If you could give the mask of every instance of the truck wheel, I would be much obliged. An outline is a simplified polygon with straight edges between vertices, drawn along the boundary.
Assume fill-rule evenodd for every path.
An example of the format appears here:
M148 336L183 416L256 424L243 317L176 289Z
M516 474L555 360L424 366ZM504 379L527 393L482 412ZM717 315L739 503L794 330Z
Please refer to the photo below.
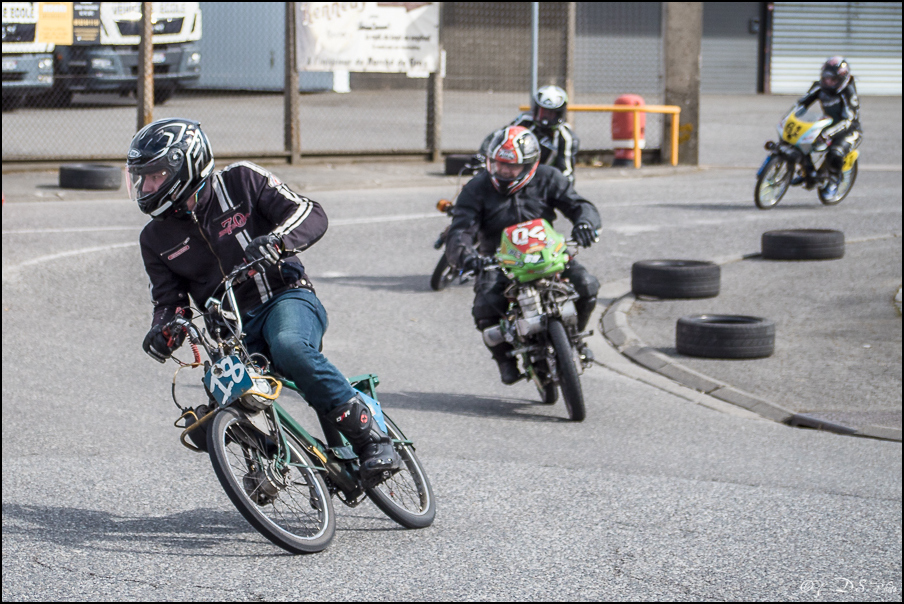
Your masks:
M175 91L175 89L171 87L155 87L154 92L154 105L162 105L168 101L173 95Z
M773 321L756 317L736 315L696 315L680 318L677 323L676 332L676 346L679 354L698 357L729 359L760 358L771 356L774 351L775 325Z
M122 183L122 169L116 166L92 164L66 164L59 167L59 184L60 188L77 189L119 190Z
M632 266L632 292L636 295L651 296L661 298L702 298L718 296L720 288L720 266L708 261L682 260L647 260L635 262Z
M794 229L771 231L763 233L761 241L762 247L762 257L766 259L785 260L813 260L842 258L844 254L844 235L841 231L824 229Z

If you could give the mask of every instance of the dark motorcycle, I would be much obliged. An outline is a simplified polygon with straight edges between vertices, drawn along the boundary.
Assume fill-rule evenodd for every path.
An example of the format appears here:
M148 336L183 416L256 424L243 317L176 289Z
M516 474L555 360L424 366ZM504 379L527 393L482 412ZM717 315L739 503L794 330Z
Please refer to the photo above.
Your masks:
M449 263L444 252L438 262L431 277L430 284L433 291L439 291L453 283L463 284L469 281L474 275L473 271L466 271ZM456 199L461 190L461 179L464 174L475 175L482 169L483 165L481 156L475 154L470 161L464 164L458 173L458 182ZM446 199L440 199L436 205L437 210L448 215L450 219L454 217L454 201ZM446 243L451 224L449 224L440 234L434 245L435 249L442 250ZM476 241L477 232L475 227L474 236Z
M560 277L565 266L577 251L542 218L508 227L503 233L501 249L496 254L497 266L511 281L505 292L510 305L501 323L483 330L484 342L491 347L507 342L514 346L511 356L521 356L523 370L535 384L545 404L555 404L560 388L571 421L582 421L586 414L579 374L593 361L579 352L584 348L583 340L594 332L579 332L575 301L579 297L572 284Z

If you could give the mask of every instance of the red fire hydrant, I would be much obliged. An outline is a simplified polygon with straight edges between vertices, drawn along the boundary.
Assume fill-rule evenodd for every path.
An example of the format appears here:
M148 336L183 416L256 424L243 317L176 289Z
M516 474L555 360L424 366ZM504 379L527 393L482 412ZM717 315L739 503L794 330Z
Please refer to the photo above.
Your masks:
M613 166L622 166L634 164L634 112L613 112L611 124L613 145L615 156ZM615 101L615 105L645 106L645 102L641 96L633 94L627 94L618 97ZM646 113L641 111L638 115L639 121L639 149L645 149L645 123Z

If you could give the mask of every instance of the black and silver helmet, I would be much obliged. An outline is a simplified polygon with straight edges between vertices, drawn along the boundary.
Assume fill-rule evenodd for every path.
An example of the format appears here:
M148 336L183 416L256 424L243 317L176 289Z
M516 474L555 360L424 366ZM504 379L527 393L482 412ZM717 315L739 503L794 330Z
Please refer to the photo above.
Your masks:
M178 118L169 118L154 122L146 126L133 137L127 157L127 173L130 198L137 203L141 211L158 220L184 211L188 201L201 187L214 168L214 161L207 136L201 131L199 122Z
M850 68L846 60L840 56L832 56L824 64L821 70L820 79L820 85L824 90L835 93L839 92L847 86L851 79L851 73Z
M551 85L542 87L537 91L532 100L532 115L533 121L542 127L549 130L554 130L565 121L565 116L567 109L568 98L566 92L561 87Z

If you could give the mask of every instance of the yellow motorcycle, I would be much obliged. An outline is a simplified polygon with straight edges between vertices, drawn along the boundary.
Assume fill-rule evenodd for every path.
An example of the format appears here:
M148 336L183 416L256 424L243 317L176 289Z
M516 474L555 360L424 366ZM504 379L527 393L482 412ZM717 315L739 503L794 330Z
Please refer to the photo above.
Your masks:
M780 138L778 142L769 141L764 146L770 153L758 171L754 199L758 209L769 209L778 204L790 186L803 185L808 191L816 187L819 200L826 205L836 205L844 199L852 188L857 176L859 152L854 148L845 156L840 181L833 192L830 186L830 177L825 158L831 143L822 133L833 121L814 110L796 105L780 122L777 128Z

